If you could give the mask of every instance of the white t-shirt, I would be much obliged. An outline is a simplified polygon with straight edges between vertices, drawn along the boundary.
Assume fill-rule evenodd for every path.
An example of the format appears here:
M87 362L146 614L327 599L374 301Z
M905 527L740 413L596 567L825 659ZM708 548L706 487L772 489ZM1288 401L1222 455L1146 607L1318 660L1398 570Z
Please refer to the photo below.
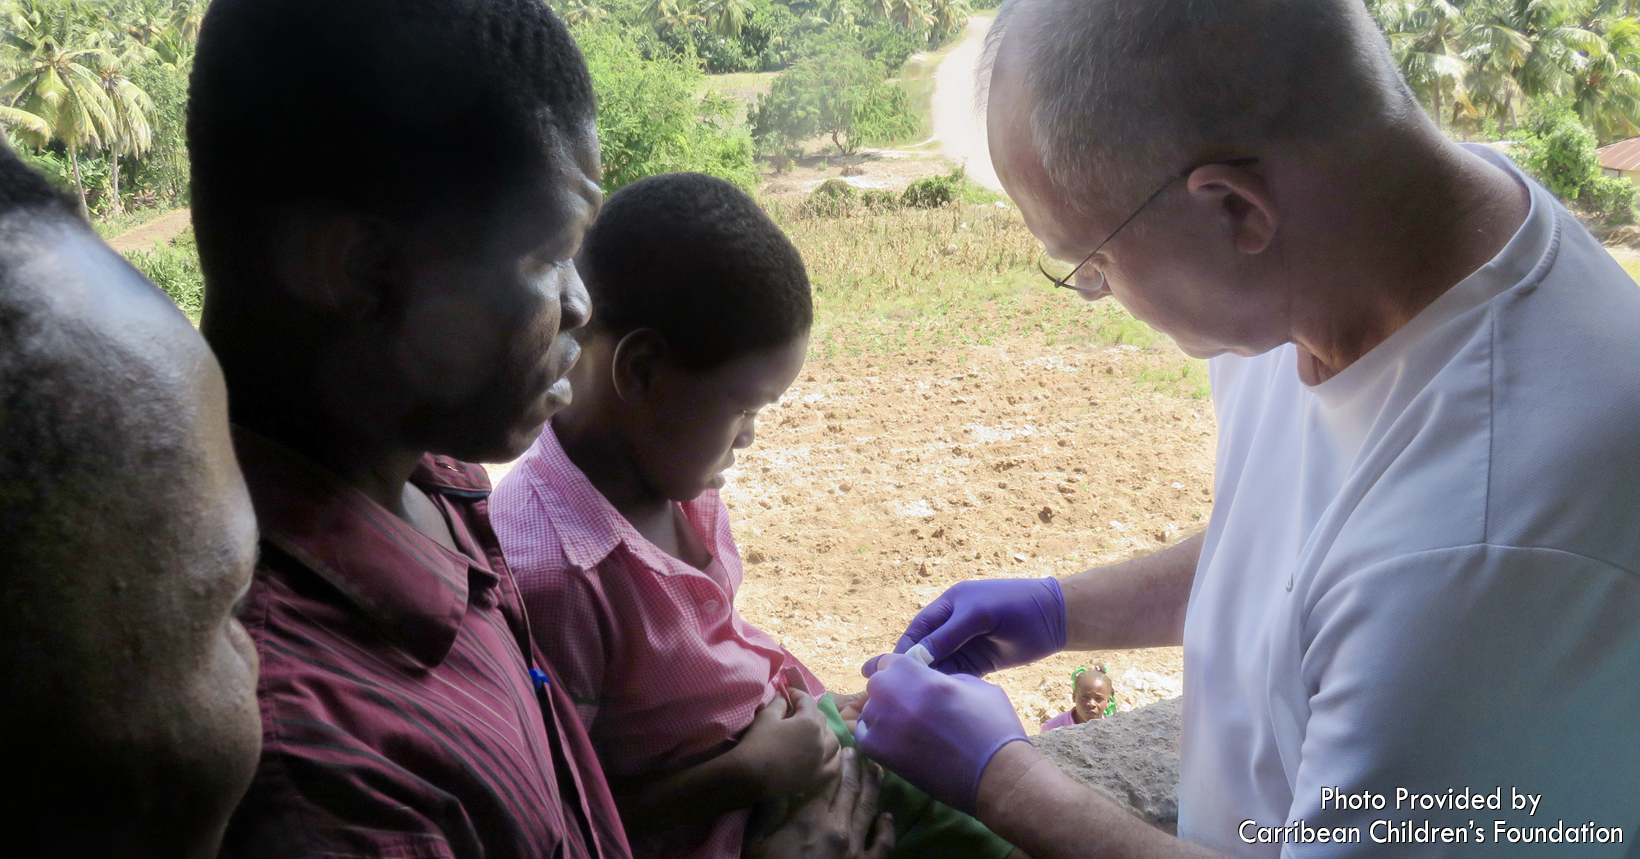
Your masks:
M1640 482L1640 289L1555 199L1490 150L1481 151L1531 187L1531 213L1502 253L1345 371L1315 388L1300 382L1291 345L1255 358L1218 357L1210 368L1219 425L1215 507L1188 607L1179 835L1237 856L1621 856L1640 849ZM1242 838L1298 822L1313 829L1355 828L1360 844L1247 844ZM1502 809L1396 808L1397 787L1415 794L1501 793ZM1466 844L1374 844L1394 831L1375 820L1465 828ZM1383 795L1384 809L1323 807L1323 789ZM1585 838L1593 845L1512 844L1508 826L1520 837ZM1590 824L1621 829L1623 843L1602 846ZM1513 791L1541 796L1535 814L1513 808ZM1303 827L1268 838L1303 839Z

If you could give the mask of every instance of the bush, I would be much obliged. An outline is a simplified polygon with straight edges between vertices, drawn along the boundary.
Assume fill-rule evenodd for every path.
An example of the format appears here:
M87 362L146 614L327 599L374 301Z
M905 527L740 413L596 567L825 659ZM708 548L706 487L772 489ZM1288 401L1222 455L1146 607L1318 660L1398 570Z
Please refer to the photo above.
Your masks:
M906 189L902 197L902 203L909 208L937 208L948 205L962 198L962 193L965 176L962 168L957 168L950 175L930 177L914 181Z
M831 179L820 184L809 196L801 207L800 214L806 217L844 217L854 212L860 196L858 190L842 179Z
M1590 218L1603 227L1618 227L1633 224L1636 220L1635 208L1638 189L1629 179L1603 176L1596 178L1582 189L1579 202Z
M134 67L130 78L151 97L155 108L150 120L152 131L151 148L140 158L122 159L122 193L135 205L150 205L161 201L185 204L188 198L190 169L185 136L188 79L186 73L160 63L148 63Z
M616 24L597 24L575 27L575 34L590 68L599 103L597 122L603 165L603 188L607 194L648 175L691 170L721 178L751 192L759 183L751 138L744 125L736 121L736 104L720 95L699 96L705 80L699 68L686 58L663 56L645 60L637 43Z
M858 43L863 54L882 63L888 76L897 76L911 55L923 47L923 40L916 35L897 26L884 22L879 22L858 32Z
M938 208L958 201L978 205L985 205L997 202L1001 199L997 194L974 183L966 175L965 169L959 166L947 175L926 178L912 182L903 194L900 202L907 208Z
M874 212L887 212L902 208L901 195L885 190L868 189L861 192L860 197L861 206Z
M1575 201L1588 219L1603 227L1623 226L1635 222L1636 189L1629 180L1602 176L1595 136L1566 100L1542 100L1534 104L1520 142L1520 165L1564 201Z
M131 264L163 290L179 308L191 318L197 319L201 311L203 299L203 281L193 229L188 229L170 241L150 251L131 250L124 255Z
M803 58L777 77L769 93L760 96L752 116L753 133L766 151L782 151L818 135L828 136L841 153L852 154L862 146L886 144L916 132L919 126L905 91L887 81L882 65L851 46L833 54Z
M1583 188L1600 176L1595 136L1564 100L1545 100L1535 104L1519 141L1521 166L1558 196L1566 200L1577 200Z

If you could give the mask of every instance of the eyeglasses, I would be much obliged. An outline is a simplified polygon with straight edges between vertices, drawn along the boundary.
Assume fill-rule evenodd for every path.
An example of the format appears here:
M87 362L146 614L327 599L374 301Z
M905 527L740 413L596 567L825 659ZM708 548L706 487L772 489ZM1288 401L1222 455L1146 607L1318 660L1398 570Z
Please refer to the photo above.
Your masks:
M1080 262L1061 275L1056 275L1050 268L1063 269L1070 264L1047 258L1046 251L1038 263L1039 272L1055 287L1071 289L1086 293L1096 293L1104 289L1106 282L1104 271L1100 271L1101 280L1098 286L1091 289L1075 286L1074 279L1078 272L1084 267L1129 224L1174 183L1185 179L1201 167L1217 165L1236 167L1246 167L1258 164L1260 159L1255 156L1217 161L1203 162L1190 167L1170 178L1153 192L1145 201L1090 253Z

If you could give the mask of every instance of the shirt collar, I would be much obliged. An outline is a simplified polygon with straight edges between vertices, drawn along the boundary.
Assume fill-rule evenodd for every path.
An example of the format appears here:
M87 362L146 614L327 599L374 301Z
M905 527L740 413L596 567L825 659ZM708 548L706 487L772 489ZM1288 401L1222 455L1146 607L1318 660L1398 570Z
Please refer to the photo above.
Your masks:
M286 447L237 425L233 430L236 450L260 523L262 538L318 574L425 665L440 664L453 644L467 610L470 582L475 575L486 585L498 578L479 551L473 558L448 549L307 458ZM450 501L483 499L489 492L489 481L481 468L444 457L426 455L410 479L430 494L449 496Z
M601 563L618 547L622 546L648 568L662 574L694 570L663 552L634 528L626 519L590 482L579 468L567 457L550 422L520 465L550 510L548 521L566 561L578 569L589 570ZM686 513L692 518L716 507L715 493L709 490L707 494L685 505ZM719 548L709 538L706 545L716 558Z

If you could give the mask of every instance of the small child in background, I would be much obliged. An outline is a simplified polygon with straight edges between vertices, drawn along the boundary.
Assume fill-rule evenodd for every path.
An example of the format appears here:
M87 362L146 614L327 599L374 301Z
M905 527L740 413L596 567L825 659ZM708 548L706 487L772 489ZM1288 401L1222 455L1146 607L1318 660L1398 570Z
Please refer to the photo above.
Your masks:
M1043 733L1055 729L1098 719L1103 719L1117 711L1113 685L1103 664L1097 664L1092 670L1085 666L1079 667L1072 672L1073 682L1073 708L1043 723L1040 729Z
M761 809L823 784L853 736L845 720L857 718L862 696L831 696L813 674L769 635L746 622L733 605L744 572L719 489L736 451L751 446L758 411L780 399L804 364L813 309L808 279L799 252L752 198L725 182L698 174L671 174L634 182L608 199L576 260L593 301L592 320L579 338L584 350L570 377L574 397L496 489L491 506L495 530L521 589L535 639L577 707L607 774L636 856L734 859L740 855L753 805ZM892 815L897 857L1002 859L1014 849L978 822L886 774L880 808Z

